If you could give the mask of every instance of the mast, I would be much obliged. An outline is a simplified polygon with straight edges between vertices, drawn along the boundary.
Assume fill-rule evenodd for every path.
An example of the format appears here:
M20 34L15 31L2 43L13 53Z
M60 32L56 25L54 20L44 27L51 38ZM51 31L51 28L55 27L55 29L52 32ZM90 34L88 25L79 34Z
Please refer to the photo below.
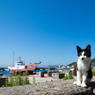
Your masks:
M13 51L13 67L14 65L14 49Z

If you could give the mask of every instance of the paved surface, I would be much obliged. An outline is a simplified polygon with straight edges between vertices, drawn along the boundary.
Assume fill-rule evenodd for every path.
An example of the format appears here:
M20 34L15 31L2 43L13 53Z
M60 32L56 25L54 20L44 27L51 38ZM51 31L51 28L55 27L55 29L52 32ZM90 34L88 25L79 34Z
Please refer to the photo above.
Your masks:
M46 73L44 76L45 77L39 77L39 75L29 75L29 79L31 84L33 84L33 77L35 77L36 84L37 83L44 82L55 81L60 79L55 79L51 77L48 77Z

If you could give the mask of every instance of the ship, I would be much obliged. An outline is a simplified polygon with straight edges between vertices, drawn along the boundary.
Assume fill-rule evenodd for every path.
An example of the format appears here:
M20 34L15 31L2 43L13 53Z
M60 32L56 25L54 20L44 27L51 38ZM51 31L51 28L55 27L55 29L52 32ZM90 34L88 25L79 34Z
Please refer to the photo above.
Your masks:
M14 66L8 66L8 70L9 69L11 74L15 73L19 73L20 70L21 73L25 73L23 72L28 71L30 73L28 74L33 74L33 73L39 64L41 64L41 62L37 63L33 63L27 64L25 65L23 61L21 60L21 56L20 58L19 56L18 61L16 61Z

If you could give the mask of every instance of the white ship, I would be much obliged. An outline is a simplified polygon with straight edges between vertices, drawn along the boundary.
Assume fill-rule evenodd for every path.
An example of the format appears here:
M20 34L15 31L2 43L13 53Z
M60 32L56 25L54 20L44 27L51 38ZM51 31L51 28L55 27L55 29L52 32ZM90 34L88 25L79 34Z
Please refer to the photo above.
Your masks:
M39 64L41 64L41 62L37 63L33 63L27 64L26 65L22 62L24 61L21 61L21 57L20 56L19 61L16 61L15 66L8 66L8 68L10 71L10 73L18 73L20 70L22 73L25 72L26 70L30 73L33 73L35 69L36 69Z

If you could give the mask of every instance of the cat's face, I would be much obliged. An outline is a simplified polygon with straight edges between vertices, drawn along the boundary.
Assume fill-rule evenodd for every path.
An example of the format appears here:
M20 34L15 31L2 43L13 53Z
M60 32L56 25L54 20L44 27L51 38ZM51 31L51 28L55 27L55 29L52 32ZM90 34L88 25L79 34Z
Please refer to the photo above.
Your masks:
M80 60L85 61L91 57L91 46L89 44L85 49L81 49L78 45L77 48L77 53Z

